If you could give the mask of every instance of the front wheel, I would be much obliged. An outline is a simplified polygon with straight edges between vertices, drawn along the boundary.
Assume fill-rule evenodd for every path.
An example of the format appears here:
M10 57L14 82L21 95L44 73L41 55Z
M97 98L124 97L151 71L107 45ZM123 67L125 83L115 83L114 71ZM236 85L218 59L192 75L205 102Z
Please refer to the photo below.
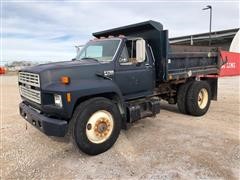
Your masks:
M189 88L187 95L187 107L189 114L196 116L201 116L205 114L208 110L210 105L211 99L211 91L210 87L208 83L204 81L197 81L193 83L192 84Z
M97 97L99 98L94 98L86 101L79 105L76 109L73 118L74 123L73 132L73 137L76 144L80 150L87 154L92 155L96 155L104 152L111 148L117 139L119 135L121 127L121 117L118 109L116 105L109 100L105 98Z

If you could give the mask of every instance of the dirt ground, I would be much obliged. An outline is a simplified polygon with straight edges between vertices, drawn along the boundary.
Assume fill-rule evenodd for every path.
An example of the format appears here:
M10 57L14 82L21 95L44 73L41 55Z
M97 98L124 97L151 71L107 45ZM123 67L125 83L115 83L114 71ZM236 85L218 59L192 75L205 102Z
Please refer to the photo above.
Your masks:
M179 113L175 105L161 104L161 112L156 118L147 118L137 122L127 131L122 131L119 138L114 146L108 152L95 156L88 156L78 151L65 139L48 137L27 123L19 115L18 110L19 96L16 76L2 76L2 82L1 86L3 95L0 100L1 124L1 175L0 179L112 179L240 179L240 144L239 140L240 110L240 77L235 77L221 78L219 81L219 99L217 102L213 101L207 114L202 117L193 117L185 115Z

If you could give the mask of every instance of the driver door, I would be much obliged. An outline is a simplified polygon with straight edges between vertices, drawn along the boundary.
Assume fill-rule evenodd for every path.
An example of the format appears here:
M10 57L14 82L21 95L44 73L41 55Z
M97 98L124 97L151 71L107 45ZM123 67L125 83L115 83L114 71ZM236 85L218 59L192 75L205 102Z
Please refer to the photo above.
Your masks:
M136 57L136 41L127 41L125 45L122 49L122 51L116 65L115 76L114 75L115 81L119 87L123 95L126 99L132 99L152 94L153 88L153 72L152 67L149 63L147 57L145 57L145 61L138 63Z

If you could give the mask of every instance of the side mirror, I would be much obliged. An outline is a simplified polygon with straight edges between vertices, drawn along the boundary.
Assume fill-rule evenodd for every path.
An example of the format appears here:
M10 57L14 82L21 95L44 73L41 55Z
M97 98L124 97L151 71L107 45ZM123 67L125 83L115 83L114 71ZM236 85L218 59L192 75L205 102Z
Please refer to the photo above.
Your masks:
M80 46L75 46L76 50L77 55L80 51L81 49L81 47Z
M75 46L77 54L82 50L85 45L78 45L76 46Z
M146 53L145 40L141 39L140 39L136 41L136 59L138 63L144 62L145 60Z

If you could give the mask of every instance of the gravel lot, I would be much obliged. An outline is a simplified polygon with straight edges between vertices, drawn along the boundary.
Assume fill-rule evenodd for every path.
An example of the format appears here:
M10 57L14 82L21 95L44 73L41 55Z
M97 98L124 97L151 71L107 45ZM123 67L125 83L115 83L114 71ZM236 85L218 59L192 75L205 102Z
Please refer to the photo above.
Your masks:
M180 114L175 106L162 103L161 113L156 118L147 118L136 123L127 131L122 131L118 140L114 146L108 152L95 156L88 156L75 149L66 139L56 138L51 138L46 136L30 125L25 122L19 115L18 110L18 104L20 101L17 85L17 76L2 76L2 82L1 86L3 95L0 100L1 107L0 112L2 116L1 131L1 175L0 179L82 179L107 179L111 178L128 179L240 179L240 144L239 140L240 110L240 77L235 77L221 78L219 81L219 99L217 102L213 101L207 114L202 117L193 117Z

